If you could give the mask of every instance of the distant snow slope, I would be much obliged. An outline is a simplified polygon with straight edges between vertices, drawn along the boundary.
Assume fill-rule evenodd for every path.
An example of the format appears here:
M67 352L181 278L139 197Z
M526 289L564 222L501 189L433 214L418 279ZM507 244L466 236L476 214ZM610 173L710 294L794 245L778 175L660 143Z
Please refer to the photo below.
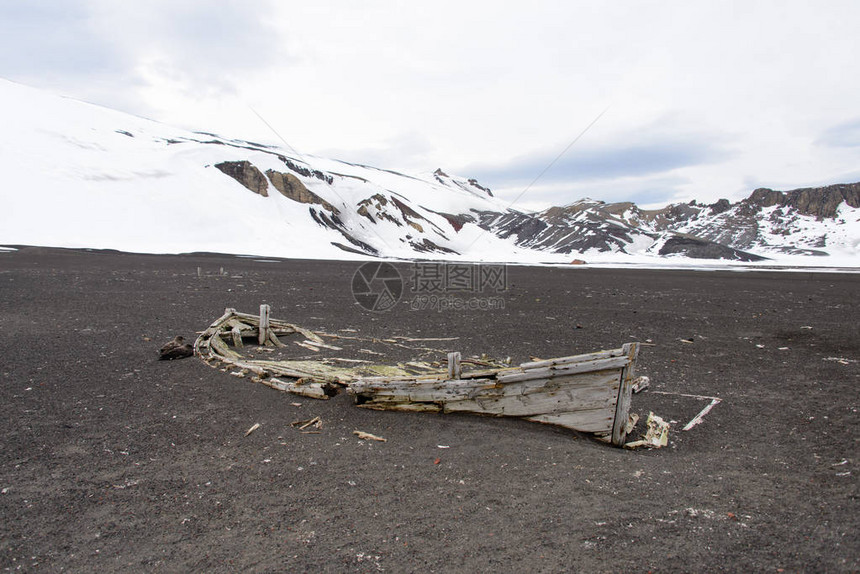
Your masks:
M830 194L817 208L815 189L797 197L759 189L745 202L672 206L648 213L632 204L610 204L589 200L532 214L513 210L476 181L439 171L415 176L313 156L301 156L277 147L184 130L0 80L0 243L113 249L149 253L212 252L300 258L349 259L384 257L509 262L566 262L582 256L591 262L679 263L700 257L752 262L757 254L797 264L856 265L860 251L860 214L853 188Z
M456 181L427 181L382 170L320 158L298 157L281 149L183 130L0 80L0 113L3 129L0 139L0 168L3 174L0 219L0 243L100 248L156 253L203 251L308 258L365 258L372 253L397 257L441 257L534 260L542 255L522 250L468 222L458 231L444 214L474 209L503 209L495 198L467 191ZM266 197L253 193L215 167L218 163L247 161L259 169L288 173L337 209L338 225L325 225L313 217L314 206L289 199L270 186ZM313 176L312 171L324 171L330 182ZM367 202L366 216L358 214L359 203ZM303 175L287 166L309 171L312 175ZM359 254L334 244L356 249Z

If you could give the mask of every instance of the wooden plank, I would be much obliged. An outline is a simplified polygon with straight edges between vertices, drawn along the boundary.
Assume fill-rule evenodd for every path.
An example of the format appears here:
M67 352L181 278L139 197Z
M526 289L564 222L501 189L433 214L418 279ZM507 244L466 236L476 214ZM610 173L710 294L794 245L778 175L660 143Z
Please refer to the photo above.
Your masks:
M224 343L220 337L216 336L209 339L210 347L216 351L220 355L225 358L236 359L240 357L240 355L227 347L226 343Z
M242 321L235 316L224 322L224 324L232 328L237 328L241 331L254 331L257 329L255 327L249 324Z
M547 378L553 376L562 376L595 371L600 371L614 369L619 369L625 366L629 360L626 356L605 358L583 362L569 363L557 366L552 366L534 369L524 370L521 372L514 371L509 373L501 373L497 376L498 382L506 383L524 381L534 379Z
M273 330L269 328L268 335L268 341L272 343L275 347L285 347L286 345L281 342Z
M381 402L369 402L356 404L360 407L375 410L395 411L404 412L430 412L439 413L442 409L440 406L434 403L390 403L379 401Z
M363 377L350 383L350 389L358 393L368 392L377 393L407 393L415 389L423 389L449 390L459 393L469 393L476 389L495 386L497 382L492 379L472 379L450 380L438 376L424 378L416 377L408 378L370 377Z
M306 397L326 400L330 397L326 394L324 385L316 382L306 383L301 383L281 380L276 378L259 380L262 383L276 389Z
M588 388L582 389L564 389L527 395L478 396L473 398L448 400L443 406L444 412L471 412L518 417L586 410L601 409L612 419L615 393L608 387L603 389Z
M526 417L526 420L560 426L581 432L602 433L608 433L612 427L613 417L607 414L605 408L591 411L584 411L572 413L548 414Z
M526 395L563 389L580 389L584 390L595 389L611 390L614 396L617 392L620 377L620 373L615 371L601 371L601 372L570 375L562 377L558 376L546 379L539 379L507 384L498 384L496 394L501 395Z
M614 403L618 388L618 373L594 373L504 385L491 380L425 381L399 381L392 383L380 382L368 385L366 381L359 381L349 384L349 390L367 402L404 403L436 403L442 406L445 412L468 412L512 416L524 416L546 413L602 408L611 419L614 412Z
M639 347L639 343L629 343L622 346L629 360L628 365L622 370L621 381L616 402L616 407L612 429L611 441L613 445L619 446L623 446L626 438L626 429L631 401L632 393L632 383L635 376L635 362L638 355Z
M607 350L584 354L550 359L539 361L535 361L524 363L519 365L520 368L527 370L565 364L575 362L584 362L614 357L624 356L623 349L617 349Z

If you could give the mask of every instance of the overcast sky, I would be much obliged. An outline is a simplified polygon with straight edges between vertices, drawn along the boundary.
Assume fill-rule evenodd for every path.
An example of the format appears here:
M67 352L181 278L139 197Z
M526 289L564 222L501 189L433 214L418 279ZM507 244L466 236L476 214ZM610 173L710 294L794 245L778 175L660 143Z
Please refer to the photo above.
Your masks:
M301 153L332 157L412 173L442 169L476 179L511 201L543 173L517 204L521 209L566 204L583 197L660 206L671 201L741 199L760 186L783 189L860 180L860 1L661 1L657 2L539 1L332 2L148 0L139 3L108 0L0 0L0 77L191 129L271 143L281 137Z

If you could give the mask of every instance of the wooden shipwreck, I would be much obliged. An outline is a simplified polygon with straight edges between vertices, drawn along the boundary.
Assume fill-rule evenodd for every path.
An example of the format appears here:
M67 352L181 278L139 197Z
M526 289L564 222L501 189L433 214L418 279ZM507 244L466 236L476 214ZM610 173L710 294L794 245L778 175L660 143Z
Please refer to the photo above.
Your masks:
M291 337L294 344L316 353L325 350L341 351L344 341L370 341L408 348L407 342L448 341L452 339L364 339L358 336L311 331L290 323L270 318L268 305L262 305L260 315L242 313L229 309L196 338L194 352L212 366L222 366L241 377L246 377L280 390L323 400L345 389L353 395L358 406L371 409L449 413L461 412L495 416L510 416L592 433L616 446L622 446L630 429L629 413L638 343L628 343L619 348L580 355L528 362L512 366L481 359L462 359L459 352L447 352L447 362L408 361L394 366L363 360L332 357L324 360L293 359L275 360L243 356L246 339L253 339L259 346L286 347L281 338ZM441 350L416 347L423 352Z

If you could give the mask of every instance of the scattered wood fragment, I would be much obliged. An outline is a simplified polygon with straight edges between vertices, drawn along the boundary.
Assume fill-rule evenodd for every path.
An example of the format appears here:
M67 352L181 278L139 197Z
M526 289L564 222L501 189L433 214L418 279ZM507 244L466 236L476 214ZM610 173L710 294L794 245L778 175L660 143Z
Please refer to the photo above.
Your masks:
M650 387L650 378L646 376L640 376L635 379L632 386L632 390L633 394L641 392Z
M666 446L668 442L669 423L665 421L660 417L650 412L646 422L647 426L647 430L645 435L642 439L624 444L624 448L633 449L644 446L652 448L658 448Z
M339 351L344 349L340 347L320 342L315 342L308 340L302 342L304 343L318 348L316 349L322 348Z
M317 416L307 420L296 421L290 424L291 426L296 427L300 430L303 430L307 428L313 426L314 428L321 429L322 425L321 417Z
M713 398L709 404L705 407L691 420L681 429L684 431L688 431L697 425L703 422L703 417L711 411L715 406L721 402L721 399Z
M842 357L827 357L822 360L836 362L843 365L848 365L859 361Z
M256 423L250 427L245 433L244 436L246 437L261 427L261 423Z
M385 438L362 431L354 430L353 433L355 435L360 439L367 440L382 442L388 442Z
M626 433L629 434L633 431L639 419L639 414L631 413L628 418L628 421L626 425Z
M651 391L655 394L679 396L710 401L697 415L682 428L683 431L688 431L703 421L703 417L711 411L714 407L722 402L722 399L718 397L690 394L669 392L665 391Z

